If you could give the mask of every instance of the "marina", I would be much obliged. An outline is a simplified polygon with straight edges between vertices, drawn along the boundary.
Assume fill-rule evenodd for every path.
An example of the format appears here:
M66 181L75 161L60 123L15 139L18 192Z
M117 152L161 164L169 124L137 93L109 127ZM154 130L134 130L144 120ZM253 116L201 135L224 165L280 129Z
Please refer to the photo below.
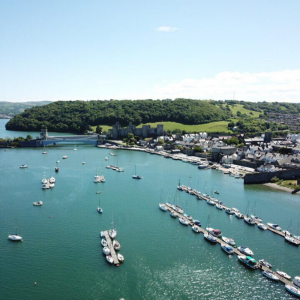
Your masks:
M113 260L114 265L119 266L119 262L120 263L117 257L115 250L113 246L113 243L110 236L108 232L108 230L104 231L103 232L104 236L107 242L107 246L110 250L111 255Z

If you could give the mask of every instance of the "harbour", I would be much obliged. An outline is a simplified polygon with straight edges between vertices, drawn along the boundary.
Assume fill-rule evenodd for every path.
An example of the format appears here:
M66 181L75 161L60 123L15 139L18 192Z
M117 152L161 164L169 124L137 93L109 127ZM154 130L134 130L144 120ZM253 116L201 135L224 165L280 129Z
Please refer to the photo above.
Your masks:
M0 237L3 252L0 258L0 265L5 271L1 276L0 284L5 298L14 299L40 299L42 294L45 299L65 297L92 299L96 297L110 298L141 299L150 294L156 299L181 299L185 297L192 299L204 298L209 294L212 299L244 298L246 294L257 299L292 299L291 295L284 291L283 287L261 276L260 272L253 272L230 258L226 253L216 253L216 249L183 226L173 226L179 221L158 213L157 205L160 197L170 202L175 201L187 212L204 225L210 213L212 227L222 229L228 236L233 237L238 245L248 245L255 253L255 257L263 258L274 264L274 268L282 269L294 277L299 275L300 271L297 263L299 248L278 241L278 236L269 231L262 232L251 227L241 220L220 211L200 200L191 201L191 195L185 192L175 194L174 188L180 179L201 191L220 191L216 197L230 207L237 207L243 214L250 200L251 206L257 201L257 210L264 221L277 222L284 230L293 219L293 232L297 231L299 203L294 196L261 186L244 186L242 181L210 169L198 170L196 166L137 151L114 150L116 157L110 156L109 149L78 145L75 152L73 146L47 147L48 155L41 155L42 149L12 149L8 152L1 151L1 178L0 187L3 192L0 203L0 224L4 232ZM99 231L103 228L110 228L112 213L122 240L122 251L127 261L119 268L114 268L105 261L99 243ZM109 164L122 166L125 171L121 176L104 168L105 184L101 185L101 206L104 211L101 215L97 212L99 186L92 181L96 168L100 169L109 156ZM47 177L55 176L59 184L45 193L39 185L45 168ZM16 224L24 242L17 244L7 241L7 232L13 233ZM140 181L131 180L135 164L144 179ZM68 159L60 161L58 174L54 170L56 160L67 154ZM43 201L43 205L37 209L32 205L32 201ZM216 284L223 287L222 295L214 288ZM20 170L19 166L25 163L30 167ZM23 179L16 184L16 177ZM68 278L72 275L72 283Z

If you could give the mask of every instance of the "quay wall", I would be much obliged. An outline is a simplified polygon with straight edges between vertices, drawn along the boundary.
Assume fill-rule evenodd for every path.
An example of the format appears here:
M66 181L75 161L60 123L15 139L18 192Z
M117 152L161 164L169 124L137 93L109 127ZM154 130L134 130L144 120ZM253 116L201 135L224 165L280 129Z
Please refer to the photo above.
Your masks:
M274 176L275 178L275 176L280 179L287 180L292 180L300 178L300 169L294 169L290 170L285 170L273 172L266 172L258 173L246 174L244 178L244 184L252 184L269 183Z

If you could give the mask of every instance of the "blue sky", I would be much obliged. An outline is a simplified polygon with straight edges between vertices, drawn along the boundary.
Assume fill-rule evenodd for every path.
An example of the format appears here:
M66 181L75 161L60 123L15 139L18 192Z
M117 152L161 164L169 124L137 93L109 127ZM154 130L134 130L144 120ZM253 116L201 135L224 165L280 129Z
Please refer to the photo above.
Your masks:
M156 0L148 1L113 1L17 0L1 0L0 5L0 101L11 101L89 99L129 99L189 97L199 99L232 99L234 94L235 99L254 101L277 101L300 102L300 1L255 0L249 1Z

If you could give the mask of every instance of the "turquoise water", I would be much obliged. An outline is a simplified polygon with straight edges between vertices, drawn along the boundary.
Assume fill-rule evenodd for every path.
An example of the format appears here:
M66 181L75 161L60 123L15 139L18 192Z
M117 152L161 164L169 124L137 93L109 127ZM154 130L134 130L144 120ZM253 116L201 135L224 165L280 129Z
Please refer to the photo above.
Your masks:
M299 253L300 249L285 243L284 239L270 232L264 232L199 200L184 192L176 192L178 180L182 183L209 192L216 189L220 192L218 198L228 206L235 207L244 212L249 203L251 209L256 201L256 210L265 223L276 222L285 229L292 219L296 233L299 220L300 205L299 196L258 186L244 186L243 181L221 174L214 170L199 170L193 165L149 154L127 151L114 151L118 156L109 156L110 150L77 145L77 151L71 146L47 149L48 155L42 155L42 149L13 149L9 151L0 150L0 287L0 299L132 299L294 299L284 291L284 284L274 283L263 277L259 271L248 270L238 262L236 256L230 257L221 250L219 245L211 245L200 235L195 234L190 227L185 227L158 208L162 192L163 201L175 201L205 226L209 213L211 226L222 230L225 236L234 238L237 244L250 247L254 251L256 260L263 258L275 265L274 269L281 269L293 276L300 275ZM99 231L111 228L112 214L118 233L117 239L121 244L121 252L125 258L125 263L118 268L110 265L105 261L100 244ZM44 170L47 177L54 175L57 183L54 189L45 191L40 188ZM25 240L21 243L10 242L6 235L15 231L17 225L19 233ZM105 175L106 183L96 185L93 180L96 169ZM118 173L104 168L108 164L116 164L125 169L125 173ZM144 180L131 179L135 167ZM42 207L34 207L31 202L41 200L45 203ZM99 197L104 211L102 215L97 213ZM60 173L54 174L55 162L59 159ZM29 169L19 169L20 164L29 164ZM69 159L63 160L62 155L67 155ZM105 156L110 157L108 162L104 161ZM99 196L96 191L104 191Z

